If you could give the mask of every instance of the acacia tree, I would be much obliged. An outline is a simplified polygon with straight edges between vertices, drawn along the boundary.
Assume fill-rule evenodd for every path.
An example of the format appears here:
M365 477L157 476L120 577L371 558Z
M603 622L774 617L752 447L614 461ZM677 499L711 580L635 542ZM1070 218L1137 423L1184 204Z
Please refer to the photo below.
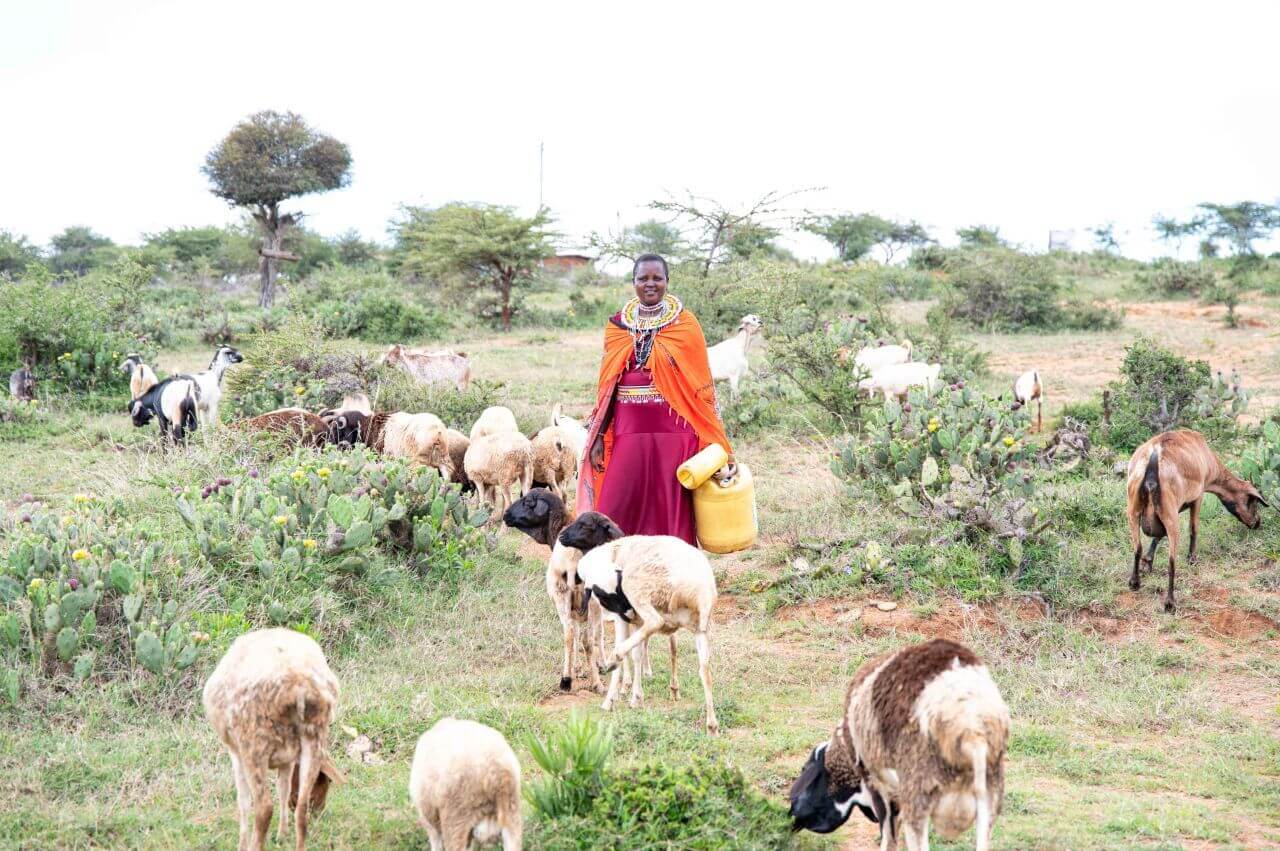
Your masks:
M968 227L958 228L956 234L964 248L991 248L1000 246L1004 244L999 235L999 228L995 226L977 224Z
M783 194L772 190L744 209L733 210L712 199L700 197L689 193L684 201L672 199L651 202L648 206L652 209L671 214L672 221L685 220L697 234L691 247L701 261L703 278L708 275L713 263L731 254L728 244L735 234L751 228L753 234L760 234L759 228L769 226L771 220L779 214L783 201L799 193L795 192Z
M893 226L891 222L871 213L842 213L831 215L809 215L798 223L802 229L823 238L835 249L838 259L847 262L853 262L865 256Z
M202 170L212 184L211 191L234 206L246 208L262 231L259 267L261 282L259 305L266 309L274 304L277 261L301 259L283 248L286 231L301 221L302 213L281 211L280 206L286 199L339 188L349 183L351 159L347 146L334 138L314 131L298 114L264 111L255 114L238 124L207 156Z
M885 263L891 262L896 252L905 247L915 247L927 244L932 241L925 227L916 221L912 220L907 222L888 222L889 226L878 235L877 244L885 251Z
M1115 235L1115 225L1111 222L1110 222L1089 229L1094 237L1096 248L1103 252L1109 253L1113 251L1118 253L1120 246Z
M71 274L77 276L84 276L92 269L107 265L118 258L119 253L111 239L96 233L88 226L70 226L50 239L49 266L59 275Z
M0 276L8 276L15 277L24 271L28 265L41 263L41 256L38 247L30 243L25 235L15 234L6 230L0 230Z
M1185 222L1180 222L1173 218L1157 215L1151 220L1159 239L1167 244L1173 242L1175 255L1180 254L1182 242L1185 237L1199 231L1203 225L1203 218L1195 218Z
M1252 255L1256 253L1252 244L1256 240L1265 238L1274 230L1280 227L1280 208L1252 201L1246 201L1231 205L1207 203L1198 204L1208 214L1197 222L1200 229L1204 231L1208 240L1225 240L1231 244L1237 256Z
M516 215L512 208L485 204L452 203L437 208L405 207L406 218L395 226L399 267L402 272L411 275L459 275L475 287L494 287L500 300L502 329L510 331L512 288L518 283L527 279L540 261L554 253L551 241L556 234L546 229L551 221L549 210L542 208L534 216L526 218Z
M630 261L643 254L650 253L658 254L673 262L677 262L683 258L688 248L680 231L670 223L650 219L631 226L624 227L618 232L610 231L606 233L592 232L588 238L588 246L602 258L615 258Z

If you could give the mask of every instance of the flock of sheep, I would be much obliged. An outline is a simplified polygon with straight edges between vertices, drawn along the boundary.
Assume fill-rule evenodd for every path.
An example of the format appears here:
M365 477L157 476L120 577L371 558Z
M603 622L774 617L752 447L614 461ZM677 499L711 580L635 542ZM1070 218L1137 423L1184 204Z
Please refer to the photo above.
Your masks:
M530 438L520 433L513 412L498 405L485 410L464 436L430 413L374 412L363 395L316 414L292 407L231 424L232 428L280 433L303 445L364 445L433 469L497 507L505 524L550 548L544 585L563 628L559 688L570 691L576 677L604 697L602 709L611 710L622 690L630 689L629 706L642 705L644 677L652 675L647 643L655 633L669 636L671 697L678 700L675 632L684 628L694 635L708 734L719 730L712 694L710 630L718 593L711 565L701 550L667 536L626 536L611 519L595 511L574 517L565 496L585 449L587 429L555 407L549 425ZM986 849L1002 802L1009 713L987 668L971 650L952 641L936 640L888 652L865 663L854 676L832 738L814 748L790 793L794 827L828 833L845 822L855 806L881 828L881 848L927 848L930 827L951 838L975 824L976 848ZM329 752L329 726L338 708L339 684L315 641L289 629L250 631L236 639L207 682L202 699L208 717L230 754L238 800L241 849L262 849L276 804L282 841L293 811L296 848L305 848L309 814L322 809L330 784L344 781ZM521 848L520 763L500 732L475 722L445 718L421 735L414 755L408 793L434 851L500 840L507 850ZM1135 452L1128 467L1128 519L1134 548L1133 589L1163 536L1171 538L1167 610L1173 611L1179 511L1191 511L1190 558L1195 555L1199 507L1205 491L1216 494L1230 513L1254 529L1265 502L1253 485L1228 471L1196 431L1158 434ZM199 423L216 423L223 374L243 357L232 347L220 346L207 371L160 380L136 355L127 358L135 426L158 418L161 432L178 441ZM911 363L911 343L840 353L870 375L858 386L890 396L937 382L938 364ZM471 366L462 352L419 353L394 345L385 359L424 381L466 388ZM734 388L748 372L746 354L761 321L747 315L735 336L711 349L714 375ZM1021 404L1043 399L1039 373L1033 370L1016 379L1013 396ZM605 644L605 620L614 624L612 649ZM277 802L268 791L269 772L276 773ZM1139 531L1153 538L1144 557Z

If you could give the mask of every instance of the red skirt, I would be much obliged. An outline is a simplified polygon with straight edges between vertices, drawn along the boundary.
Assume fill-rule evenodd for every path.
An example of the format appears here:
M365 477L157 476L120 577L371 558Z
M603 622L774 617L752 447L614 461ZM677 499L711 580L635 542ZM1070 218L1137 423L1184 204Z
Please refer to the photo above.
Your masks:
M678 483L675 470L698 451L698 437L688 422L678 417L668 404L653 388L651 372L630 368L623 375L615 392L612 451L595 509L609 516L627 535L671 535L697 546L692 493Z

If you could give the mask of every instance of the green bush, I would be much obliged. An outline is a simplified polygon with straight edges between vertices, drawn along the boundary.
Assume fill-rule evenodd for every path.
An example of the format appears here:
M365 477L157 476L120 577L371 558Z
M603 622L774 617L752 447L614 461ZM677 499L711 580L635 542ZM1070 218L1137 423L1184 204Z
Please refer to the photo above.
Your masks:
M530 736L527 742L531 755L546 776L530 782L524 792L537 817L549 820L587 815L604 784L604 772L612 751L612 728L602 725L598 719L580 715L576 712L544 741Z
M714 344L735 333L744 314L755 314L763 318L765 335L772 335L799 322L813 328L819 309L816 294L806 291L803 272L795 265L768 259L751 259L731 262L715 267L704 278L699 263L683 264L671 267L671 292L679 297L697 316L709 344Z
M1273 418L1264 422L1254 446L1242 453L1240 465L1240 475L1254 484L1271 506L1280 506L1280 424Z
M800 393L823 412L830 421L845 429L853 428L861 418L866 398L857 388L858 381L866 375L855 365L854 355L868 340L867 323L853 320L829 324L821 329L795 334L779 334L770 340L770 363L777 371L788 378Z
M1211 268L1204 263L1184 262L1166 258L1155 261L1149 268L1139 272L1136 276L1137 283L1161 294L1171 296L1189 295L1193 296L1208 292L1214 287L1216 278Z

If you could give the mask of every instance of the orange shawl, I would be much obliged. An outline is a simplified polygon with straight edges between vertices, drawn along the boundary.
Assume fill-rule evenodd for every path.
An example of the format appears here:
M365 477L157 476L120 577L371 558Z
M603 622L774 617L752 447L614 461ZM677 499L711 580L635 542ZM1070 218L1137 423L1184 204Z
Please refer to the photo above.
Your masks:
M688 308L684 308L676 319L656 332L648 363L656 389L677 415L686 420L697 434L699 450L713 443L719 443L732 456L732 449L716 410L716 396L703 332L695 316ZM606 325L596 405L591 414L592 422L585 455L581 462L576 510L579 514L593 509L605 475L594 471L590 464L590 450L599 432L600 424L609 408L617 385L633 353L633 341L630 333L610 320ZM611 421L604 437L606 472L612 455L613 430Z

